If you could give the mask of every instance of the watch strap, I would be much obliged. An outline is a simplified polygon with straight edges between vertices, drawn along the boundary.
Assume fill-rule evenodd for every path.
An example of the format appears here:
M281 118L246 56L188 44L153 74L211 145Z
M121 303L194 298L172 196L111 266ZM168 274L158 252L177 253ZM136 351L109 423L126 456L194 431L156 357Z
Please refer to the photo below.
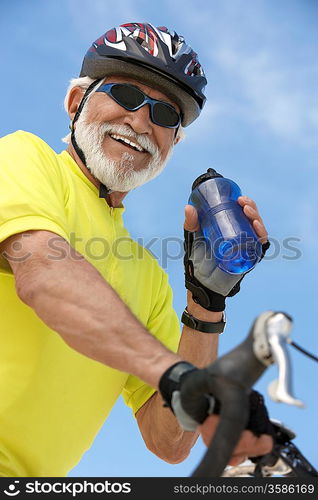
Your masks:
M200 320L196 318L189 313L186 308L183 312L181 319L182 323L190 328L204 333L219 334L223 333L226 324L224 311L223 314L223 320L219 322L208 322Z

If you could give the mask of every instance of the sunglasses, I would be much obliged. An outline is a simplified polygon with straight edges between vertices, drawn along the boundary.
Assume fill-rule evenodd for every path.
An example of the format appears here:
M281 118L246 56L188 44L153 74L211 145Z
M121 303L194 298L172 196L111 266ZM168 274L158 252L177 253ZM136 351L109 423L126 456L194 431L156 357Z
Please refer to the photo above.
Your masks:
M153 123L160 126L168 128L178 128L181 122L181 115L177 112L173 106L168 103L150 98L139 89L133 85L121 83L109 83L103 85L96 90L96 92L103 92L107 94L121 106L129 111L136 111L146 104L150 104L150 116Z

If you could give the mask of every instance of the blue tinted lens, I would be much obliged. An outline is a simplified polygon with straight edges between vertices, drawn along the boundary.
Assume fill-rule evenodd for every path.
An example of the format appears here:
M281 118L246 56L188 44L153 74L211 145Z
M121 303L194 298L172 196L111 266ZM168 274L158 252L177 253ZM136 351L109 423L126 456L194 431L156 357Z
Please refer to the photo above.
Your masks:
M110 91L113 98L121 105L127 109L133 111L143 104L145 100L145 96L140 90L135 87L120 84L116 84L112 86Z
M160 125L163 124L163 126L173 128L178 126L180 122L180 117L176 110L171 106L165 103L159 102L155 102L152 107L152 118L154 122Z
M104 92L108 94L121 106L130 111L135 111L145 104L149 104L151 109L151 120L157 125L169 128L177 128L181 122L181 118L173 106L167 103L153 99L144 94L141 90L131 85L117 83L119 84L106 84L97 89L97 92Z

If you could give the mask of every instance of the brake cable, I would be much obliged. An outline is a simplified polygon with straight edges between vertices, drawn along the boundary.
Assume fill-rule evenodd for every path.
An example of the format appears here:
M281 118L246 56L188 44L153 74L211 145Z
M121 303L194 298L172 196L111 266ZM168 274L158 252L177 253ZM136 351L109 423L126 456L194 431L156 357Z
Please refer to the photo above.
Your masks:
M312 359L317 362L318 362L318 357L301 347L301 346L290 339L287 339L287 343L289 344L301 352L308 357Z

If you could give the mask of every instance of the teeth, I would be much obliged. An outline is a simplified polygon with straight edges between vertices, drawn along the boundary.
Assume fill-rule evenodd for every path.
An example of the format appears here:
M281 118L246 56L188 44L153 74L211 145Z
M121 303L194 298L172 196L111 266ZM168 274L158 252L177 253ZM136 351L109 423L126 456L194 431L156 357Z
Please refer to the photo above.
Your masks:
M113 134L110 134L113 139L122 141L123 142L129 145L135 149L140 152L142 152L145 150L142 148L137 144L131 141L125 137Z

